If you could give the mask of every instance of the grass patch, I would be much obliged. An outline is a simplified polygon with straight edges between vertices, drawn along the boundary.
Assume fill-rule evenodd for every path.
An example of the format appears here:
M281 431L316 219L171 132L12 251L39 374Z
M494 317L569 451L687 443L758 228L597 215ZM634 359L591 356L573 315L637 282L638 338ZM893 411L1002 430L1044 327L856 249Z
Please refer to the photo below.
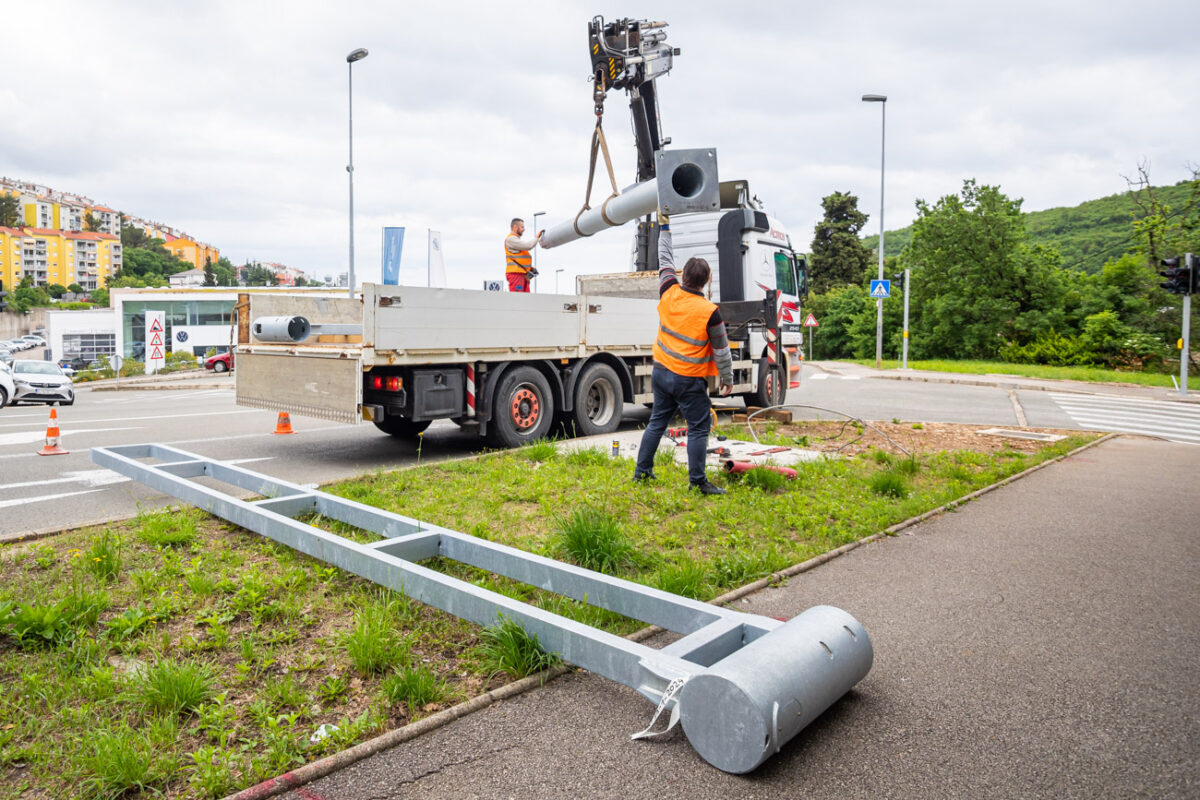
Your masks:
M909 369L964 374L1001 374L1034 378L1091 382L1107 382L1124 383L1148 386L1173 387L1172 374L1178 379L1178 368L1171 374L1104 369L1097 367L1064 367L985 361L909 360ZM1200 376L1188 376L1189 389L1200 389ZM899 361L885 359L882 363L884 369L899 369ZM874 360L849 359L853 363L874 367Z

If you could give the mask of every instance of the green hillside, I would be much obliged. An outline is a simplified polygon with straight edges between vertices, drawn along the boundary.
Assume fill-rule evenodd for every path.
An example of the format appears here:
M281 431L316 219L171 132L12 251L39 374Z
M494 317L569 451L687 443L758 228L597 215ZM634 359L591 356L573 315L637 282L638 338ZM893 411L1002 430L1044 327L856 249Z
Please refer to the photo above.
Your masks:
M1061 253L1063 266L1093 274L1099 271L1107 260L1118 257L1133 248L1131 221L1137 208L1126 192L1082 203L1076 206L1047 209L1023 214L1031 243L1054 247ZM1194 200L1194 181L1184 181L1172 186L1155 188L1161 197L1176 214ZM896 257L912 238L912 226L885 233L885 256ZM872 250L876 247L878 235L863 238L864 245Z

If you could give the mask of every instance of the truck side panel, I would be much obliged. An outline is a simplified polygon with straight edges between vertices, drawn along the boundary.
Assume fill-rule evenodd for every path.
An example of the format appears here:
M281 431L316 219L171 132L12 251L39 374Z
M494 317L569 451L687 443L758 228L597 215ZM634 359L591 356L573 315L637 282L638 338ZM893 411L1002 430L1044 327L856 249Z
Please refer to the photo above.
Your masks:
M351 358L332 357L311 352L317 348L291 347L275 353L257 352L239 352L237 356L236 383L236 401L238 405L300 414L342 423L355 424L361 422L362 384L360 360Z

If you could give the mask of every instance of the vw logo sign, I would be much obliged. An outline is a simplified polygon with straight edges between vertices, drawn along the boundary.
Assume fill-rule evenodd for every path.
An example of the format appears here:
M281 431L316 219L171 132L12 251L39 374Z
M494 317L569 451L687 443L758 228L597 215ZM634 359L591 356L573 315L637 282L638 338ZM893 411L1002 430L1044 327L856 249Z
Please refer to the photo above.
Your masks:
M188 332L180 330L176 334L176 338L178 342L185 343L188 339Z

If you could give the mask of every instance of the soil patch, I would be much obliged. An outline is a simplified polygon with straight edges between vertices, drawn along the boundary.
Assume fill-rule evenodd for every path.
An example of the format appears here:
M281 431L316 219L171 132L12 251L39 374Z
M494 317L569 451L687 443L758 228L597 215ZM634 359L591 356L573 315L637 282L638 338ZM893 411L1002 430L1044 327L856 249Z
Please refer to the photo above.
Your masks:
M984 453L1011 451L1023 453L1036 453L1052 442L1018 438L982 432L998 428L992 425L972 425L952 423L913 423L869 422L869 426L859 425L852 421L795 421L791 423L755 421L751 424L756 435L764 441L768 439L823 452L853 456L875 449L902 455L901 448L910 453L920 454L966 450ZM1013 428L1003 430L1066 436L1079 435L1079 431L1042 428ZM722 424L722 431L738 438L746 438L747 423Z

